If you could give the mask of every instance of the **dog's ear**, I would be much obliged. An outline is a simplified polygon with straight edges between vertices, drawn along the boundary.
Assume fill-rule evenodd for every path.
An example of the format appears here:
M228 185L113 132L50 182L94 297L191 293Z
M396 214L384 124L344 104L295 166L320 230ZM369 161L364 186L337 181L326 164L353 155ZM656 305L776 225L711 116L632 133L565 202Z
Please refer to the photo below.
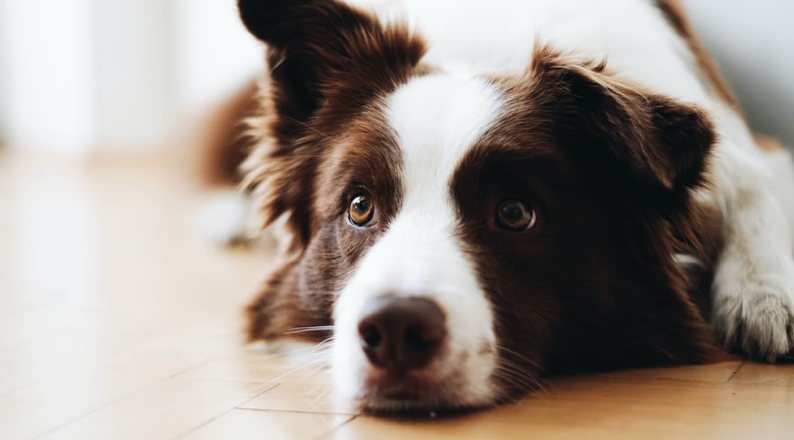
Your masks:
M290 249L300 252L307 247L318 220L312 211L317 170L327 148L341 135L347 121L356 115L371 102L389 93L413 74L426 49L423 41L400 25L383 25L373 16L335 0L239 0L238 5L242 20L251 33L267 44L268 72L262 90L260 118L252 120L257 142L243 166L244 178L243 185L251 192L266 225L282 218L293 238Z
M354 113L380 90L394 87L419 61L425 51L424 42L400 26L383 26L376 17L335 0L239 0L238 5L243 23L252 34L268 45L268 61L277 111L298 125L289 128L299 131L301 123L311 118L324 102L334 101L339 103L335 111Z
M704 112L692 105L678 102L670 98L642 91L639 87L617 78L606 71L606 62L592 63L568 60L546 48L535 53L533 73L545 87L551 87L553 99L549 105L564 113L558 120L568 122L559 125L559 135L568 143L576 145L586 157L596 159L596 163L610 163L628 175L635 185L651 189L660 194L669 193L679 194L701 183L708 156L716 137L712 124Z

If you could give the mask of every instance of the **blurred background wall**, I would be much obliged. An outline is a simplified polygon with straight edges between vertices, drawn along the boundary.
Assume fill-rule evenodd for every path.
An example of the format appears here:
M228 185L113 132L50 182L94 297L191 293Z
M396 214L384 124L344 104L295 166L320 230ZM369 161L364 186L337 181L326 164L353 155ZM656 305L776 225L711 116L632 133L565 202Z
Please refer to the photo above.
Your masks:
M262 68L262 48L243 29L237 17L235 0L0 0L0 134L12 148L54 151L76 155L102 151L121 152L169 148L175 132L185 128Z
M688 10L695 28L717 59L727 79L737 92L744 110L753 128L762 133L775 136L794 148L794 0L681 0Z
M101 152L152 151L169 148L175 132L186 128L261 68L262 50L245 32L236 17L235 0L0 0L0 137L14 148L55 151L73 156ZM754 128L794 144L794 3L790 0L740 0L728 2L716 0L683 0L699 33L717 57L737 91Z

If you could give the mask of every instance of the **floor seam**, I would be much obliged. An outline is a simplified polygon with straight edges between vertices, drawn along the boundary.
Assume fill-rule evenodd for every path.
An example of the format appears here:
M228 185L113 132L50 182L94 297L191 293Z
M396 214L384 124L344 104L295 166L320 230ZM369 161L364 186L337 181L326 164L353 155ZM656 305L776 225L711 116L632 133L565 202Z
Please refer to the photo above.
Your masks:
M277 383L272 386L265 388L251 397L238 404L232 405L232 407L184 432L172 438L172 440L177 440L182 439L221 418L238 408L239 405L243 405L255 399L265 393L278 387L280 384ZM270 385L266 383L262 386Z
M245 411L266 412L286 413L307 414L322 415L326 415L347 416L356 417L360 414L333 412L311 411L293 410L289 410L269 409L259 408L239 407L234 408L236 409ZM245 403L241 404L244 405Z
M171 380L176 376L206 363L211 359L207 358L202 361L159 380L153 382L136 390L130 392L122 396L99 405L71 419L30 438L32 440L39 439L53 433L97 412L114 404L136 395L150 390L159 385Z
M745 359L743 359L741 363L739 365L732 373L726 382L726 383L730 383L738 372L745 364L748 361Z
M336 426L335 426L326 432L316 437L311 440L320 440L325 439L332 435L332 434L353 421L359 417L359 415L353 415L343 422Z

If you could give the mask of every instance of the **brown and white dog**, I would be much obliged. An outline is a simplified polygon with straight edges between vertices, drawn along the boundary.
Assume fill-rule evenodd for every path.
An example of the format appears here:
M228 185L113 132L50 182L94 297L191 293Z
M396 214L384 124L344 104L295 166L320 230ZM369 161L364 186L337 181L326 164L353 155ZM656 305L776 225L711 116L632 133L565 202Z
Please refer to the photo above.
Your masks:
M331 364L335 389L349 401L371 411L427 410L488 407L531 390L540 375L561 370L708 361L721 357L721 347L769 360L790 354L794 345L793 173L787 153L764 151L753 138L730 91L694 35L675 0L317 0L239 0L240 15L250 32L267 44L268 75L262 80L259 115L249 121L256 140L244 165L244 183L265 224L280 223L292 237L281 262L248 310L250 340L271 340L305 328L317 340L332 336Z

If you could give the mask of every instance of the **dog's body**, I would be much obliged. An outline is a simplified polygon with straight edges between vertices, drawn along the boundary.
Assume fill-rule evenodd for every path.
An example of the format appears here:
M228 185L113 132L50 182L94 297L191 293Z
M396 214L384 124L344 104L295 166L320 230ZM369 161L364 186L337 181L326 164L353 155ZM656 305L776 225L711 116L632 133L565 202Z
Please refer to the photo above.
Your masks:
M794 209L792 169L786 153L763 151L754 140L730 92L672 0L355 0L356 8L335 1L240 0L241 17L251 32L267 43L270 72L262 85L261 114L250 123L257 141L245 165L245 182L267 223L281 222L292 238L282 264L249 309L251 339L272 339L301 327L333 328L332 364L336 389L353 401L370 410L428 409L488 406L528 390L540 374L566 369L706 361L720 356L708 320L723 346L767 359L789 354L794 346Z

